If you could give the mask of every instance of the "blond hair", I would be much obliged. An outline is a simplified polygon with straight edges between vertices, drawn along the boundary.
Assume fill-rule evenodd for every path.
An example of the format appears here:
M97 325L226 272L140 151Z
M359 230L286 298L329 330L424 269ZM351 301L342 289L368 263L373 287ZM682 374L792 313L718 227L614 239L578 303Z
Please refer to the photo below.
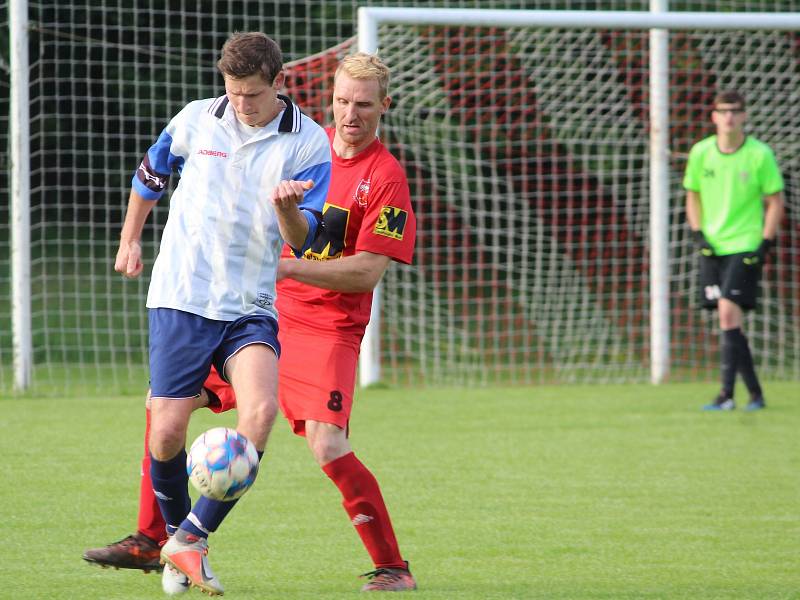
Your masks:
M390 74L389 68L375 55L362 52L360 52L346 56L340 63L334 75L334 82L338 76L342 72L354 79L365 80L374 79L378 81L381 100L388 95L388 90Z

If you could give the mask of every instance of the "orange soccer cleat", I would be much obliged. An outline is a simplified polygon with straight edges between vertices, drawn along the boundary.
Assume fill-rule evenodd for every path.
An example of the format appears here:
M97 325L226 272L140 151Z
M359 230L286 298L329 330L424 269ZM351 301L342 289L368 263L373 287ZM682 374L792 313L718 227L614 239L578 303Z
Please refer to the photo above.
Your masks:
M195 587L210 595L223 595L224 589L217 577L212 572L207 560L208 548L206 539L191 535L186 536L187 542L180 542L174 534L161 549L161 563L172 566L176 570L183 574L188 578L190 586Z

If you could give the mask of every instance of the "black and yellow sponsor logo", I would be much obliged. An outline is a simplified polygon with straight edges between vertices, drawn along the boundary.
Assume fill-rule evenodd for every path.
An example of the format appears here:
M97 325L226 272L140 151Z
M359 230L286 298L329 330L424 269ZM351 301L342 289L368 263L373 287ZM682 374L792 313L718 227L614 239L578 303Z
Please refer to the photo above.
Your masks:
M384 206L381 211L373 231L376 234L392 238L398 240L402 240L404 231L408 217L408 212L398 208L390 206Z
M345 240L350 213L349 211L338 206L326 203L323 208L322 220L316 236L310 247L304 254L304 258L311 260L326 260L338 258L342 255L345 245Z

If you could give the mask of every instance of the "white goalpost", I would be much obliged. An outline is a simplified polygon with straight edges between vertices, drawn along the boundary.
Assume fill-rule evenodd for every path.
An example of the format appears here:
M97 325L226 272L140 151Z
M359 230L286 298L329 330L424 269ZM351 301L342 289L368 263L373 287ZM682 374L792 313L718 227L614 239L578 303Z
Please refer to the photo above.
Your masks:
M649 285L650 322L649 349L650 380L654 383L661 383L670 375L670 305L669 222L670 184L669 61L668 30L756 30L793 31L800 29L800 15L795 13L713 13L667 12L668 0L651 0L651 12L604 11L511 10L390 8L360 7L358 13L358 49L367 52L383 52L386 46L380 32L382 25L521 28L567 28L600 30L649 29L649 99L649 181L650 185L649 238L648 250L650 258ZM381 381L381 295L377 289L371 319L362 347L359 379L362 387Z
M16 389L28 389L31 384L33 366L31 308L30 196L28 87L28 32L27 3L20 0L12 0L9 5L10 35L11 57L11 89L9 128L9 152L11 165L11 188L10 192L11 220L12 324L14 385Z

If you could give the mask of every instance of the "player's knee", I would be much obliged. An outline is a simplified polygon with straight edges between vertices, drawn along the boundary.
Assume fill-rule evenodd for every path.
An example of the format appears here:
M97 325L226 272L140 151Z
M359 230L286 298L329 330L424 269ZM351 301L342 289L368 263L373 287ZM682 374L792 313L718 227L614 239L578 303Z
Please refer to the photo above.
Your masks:
M277 412L277 403L273 400L260 402L243 410L240 405L239 412L239 429L250 432L249 436L256 446L260 447L259 440L265 440L274 422Z
M157 427L151 429L149 444L149 449L152 456L159 461L166 461L177 455L185 446L185 433L174 427Z
M727 330L736 328L741 326L742 319L737 314L728 312L722 312L721 310L719 317L720 326L722 330Z
M256 409L255 414L255 418L258 423L265 427L271 427L276 417L278 408L276 400L273 398L268 401L261 403Z
M319 465L324 465L343 456L351 451L345 433L339 428L329 424L318 423L309 427L309 423L307 422L306 436L309 447Z
M719 300L719 320L720 326L723 330L732 329L741 326L743 318L743 313L741 308L735 303L724 298Z

